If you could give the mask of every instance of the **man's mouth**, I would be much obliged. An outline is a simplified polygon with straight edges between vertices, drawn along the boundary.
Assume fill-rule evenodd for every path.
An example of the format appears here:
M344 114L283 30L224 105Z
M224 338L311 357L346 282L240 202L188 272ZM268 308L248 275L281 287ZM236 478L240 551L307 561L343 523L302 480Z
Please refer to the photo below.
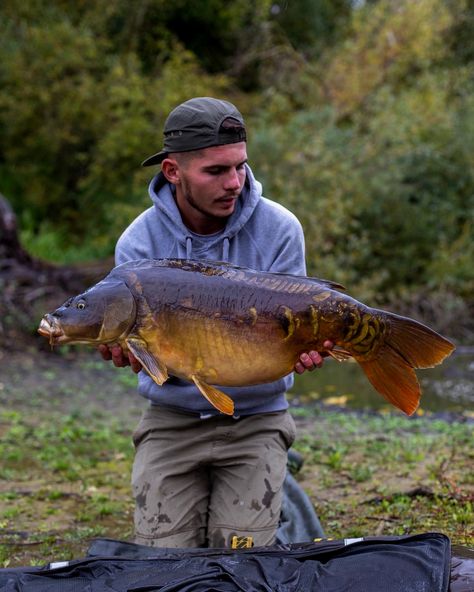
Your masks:
M238 196L234 196L230 195L232 196L228 196L222 197L217 199L216 202L219 203L226 205L233 203L237 200Z

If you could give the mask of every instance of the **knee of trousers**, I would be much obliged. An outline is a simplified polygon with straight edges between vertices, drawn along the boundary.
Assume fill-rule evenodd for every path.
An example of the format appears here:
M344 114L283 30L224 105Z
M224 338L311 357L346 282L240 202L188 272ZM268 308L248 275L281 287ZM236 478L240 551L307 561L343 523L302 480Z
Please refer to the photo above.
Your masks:
M157 537L152 534L148 534L137 532L135 533L134 542L138 544L154 547L183 548L197 548L206 546L206 531L205 527L197 529L171 533L167 535Z

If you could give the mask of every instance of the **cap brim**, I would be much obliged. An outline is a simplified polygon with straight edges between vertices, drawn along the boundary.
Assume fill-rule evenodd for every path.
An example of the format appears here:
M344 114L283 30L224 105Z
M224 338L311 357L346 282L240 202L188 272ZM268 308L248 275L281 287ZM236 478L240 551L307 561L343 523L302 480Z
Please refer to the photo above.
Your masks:
M144 160L141 164L141 166L145 167L159 164L168 156L168 152L164 150L161 151L151 156Z

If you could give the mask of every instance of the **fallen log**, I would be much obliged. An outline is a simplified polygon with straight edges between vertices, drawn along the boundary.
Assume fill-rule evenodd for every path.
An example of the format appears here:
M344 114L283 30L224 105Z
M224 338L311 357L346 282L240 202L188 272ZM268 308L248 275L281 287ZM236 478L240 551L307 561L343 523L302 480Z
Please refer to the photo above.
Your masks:
M82 291L101 277L113 266L112 260L88 265L58 266L35 257L26 251L20 241L16 216L8 200L0 193L0 348L13 349L24 346L25 342L36 340L36 326L44 311L50 309L51 305L58 305L70 296Z

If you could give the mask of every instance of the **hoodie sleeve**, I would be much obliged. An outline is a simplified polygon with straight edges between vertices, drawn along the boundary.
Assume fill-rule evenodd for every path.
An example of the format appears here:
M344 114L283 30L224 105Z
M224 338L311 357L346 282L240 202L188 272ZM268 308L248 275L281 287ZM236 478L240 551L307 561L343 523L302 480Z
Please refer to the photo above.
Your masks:
M305 246L303 230L300 223L295 219L292 225L282 237L280 247L269 271L274 272L285 273L297 275L306 275L305 252Z
M294 214L278 203L262 198L262 211L259 217L260 235L260 246L265 249L267 260L266 271L299 275L306 275L305 252L305 240L302 225Z

